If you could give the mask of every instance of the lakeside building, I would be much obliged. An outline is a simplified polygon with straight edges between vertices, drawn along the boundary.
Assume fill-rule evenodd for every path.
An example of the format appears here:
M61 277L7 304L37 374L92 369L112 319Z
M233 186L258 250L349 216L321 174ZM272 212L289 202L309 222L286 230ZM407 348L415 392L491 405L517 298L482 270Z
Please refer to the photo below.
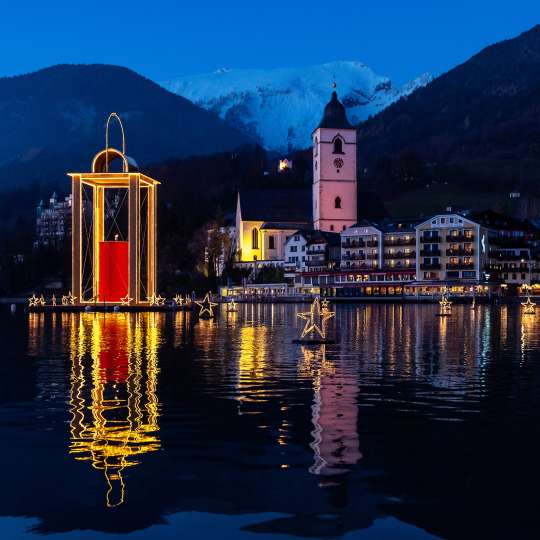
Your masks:
M284 286L289 294L307 294L320 293L336 297L414 295L438 295L447 288L458 294L475 294L479 291L496 290L499 286L514 287L540 282L540 230L531 221L512 219L492 211L478 213L447 211L422 218L370 221L357 218L357 132L348 121L344 108L334 91L324 111L321 121L312 134L313 158L313 181L311 189L241 191L237 198L235 241L237 257L236 266L251 269L253 274L267 265L284 268Z
M72 201L71 194L60 200L55 191L50 198L47 205L41 200L36 209L36 239L34 243L35 248L39 247L50 246L57 248L68 238L71 236L71 227Z

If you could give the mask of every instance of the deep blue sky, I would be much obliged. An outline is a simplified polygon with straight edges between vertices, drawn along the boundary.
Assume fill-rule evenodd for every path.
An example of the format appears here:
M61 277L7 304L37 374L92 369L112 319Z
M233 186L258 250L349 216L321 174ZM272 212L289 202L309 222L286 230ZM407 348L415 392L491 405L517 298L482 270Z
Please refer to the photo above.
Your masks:
M181 75L212 71L220 67L240 67L259 68L301 66L341 59L361 61L400 84L427 70L437 75L465 60L483 47L496 41L514 36L540 22L540 0L526 0L417 0L324 0L250 0L189 0L104 1L60 0L12 0L2 3L0 12L0 76L19 74L57 63L111 63L127 66L153 79L162 80Z

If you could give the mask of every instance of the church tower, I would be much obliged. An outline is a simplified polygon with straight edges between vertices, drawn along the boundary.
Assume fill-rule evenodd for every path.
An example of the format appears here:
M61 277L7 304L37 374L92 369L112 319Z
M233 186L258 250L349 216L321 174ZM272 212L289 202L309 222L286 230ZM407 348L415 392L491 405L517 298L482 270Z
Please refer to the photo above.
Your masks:
M343 104L339 100L334 89L330 101L325 107L322 120L312 134L313 148L313 220L315 230L339 232L357 223L357 172L356 161L357 157L356 148L357 135L356 130L348 121Z

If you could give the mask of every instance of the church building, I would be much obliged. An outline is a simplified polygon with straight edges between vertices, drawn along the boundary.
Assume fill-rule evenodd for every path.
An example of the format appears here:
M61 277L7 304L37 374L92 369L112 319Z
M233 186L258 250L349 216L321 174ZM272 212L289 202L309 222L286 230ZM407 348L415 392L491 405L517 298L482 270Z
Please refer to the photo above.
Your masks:
M322 119L312 134L313 150L313 183L311 189L277 190L249 190L238 193L236 213L236 248L238 261L246 266L263 264L283 265L285 261L285 243L294 232L319 230L328 233L339 233L357 222L357 137L356 130L348 121L344 107L334 89L330 100L325 107Z

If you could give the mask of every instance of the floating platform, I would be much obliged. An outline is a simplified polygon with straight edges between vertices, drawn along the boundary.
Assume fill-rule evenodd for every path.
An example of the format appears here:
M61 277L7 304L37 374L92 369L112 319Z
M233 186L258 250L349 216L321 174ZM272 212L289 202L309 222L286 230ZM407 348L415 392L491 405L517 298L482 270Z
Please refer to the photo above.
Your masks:
M297 344L307 345L314 344L312 345L330 344L334 344L336 343L335 339L294 339L293 338L292 343Z
M138 306L93 304L91 305L65 305L27 306L28 312L43 312L47 313L66 312L176 312L178 311L191 312L195 310L191 307L167 305L156 306L146 306L142 305Z

